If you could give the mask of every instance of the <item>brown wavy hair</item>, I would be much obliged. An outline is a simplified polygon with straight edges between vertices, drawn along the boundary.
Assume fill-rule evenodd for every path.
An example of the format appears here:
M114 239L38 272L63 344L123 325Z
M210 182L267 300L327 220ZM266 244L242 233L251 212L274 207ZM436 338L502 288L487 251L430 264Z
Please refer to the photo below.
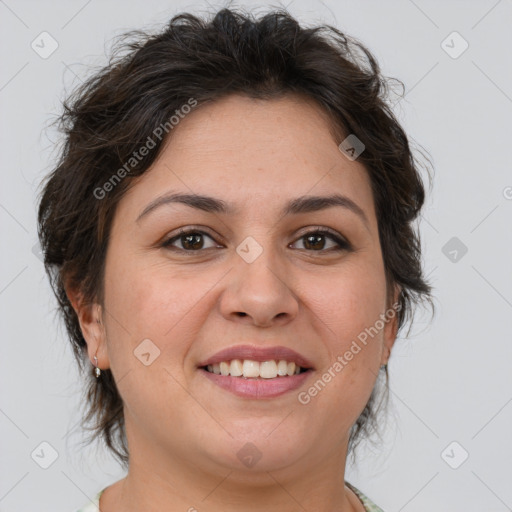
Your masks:
M364 45L329 25L303 27L284 9L274 10L256 18L250 13L225 8L204 19L188 13L177 14L157 35L135 30L124 34L113 48L109 62L66 98L57 121L63 142L55 167L43 183L38 214L38 229L46 270L59 305L78 365L84 379L85 407L82 428L93 421L91 441L101 437L115 457L127 468L129 460L122 401L110 370L103 370L99 380L93 376L78 318L66 293L65 286L79 289L87 303L102 302L105 258L110 229L117 205L133 179L148 170L171 135L171 130L144 156L139 155L137 161L116 185L98 197L98 192L133 156L156 130L193 97L199 105L234 94L270 100L294 93L313 100L328 116L340 143L348 134L353 134L365 144L365 151L357 158L367 169L373 193L388 290L397 284L401 287L398 325L399 331L421 301L432 305L431 288L422 274L420 238L413 224L423 206L425 193L417 158L413 154L407 137L388 104L391 79L383 77L374 57ZM382 386L379 380L363 412L350 431L349 454L361 439L377 431L377 392ZM388 397L389 378L386 366L384 391L380 404Z

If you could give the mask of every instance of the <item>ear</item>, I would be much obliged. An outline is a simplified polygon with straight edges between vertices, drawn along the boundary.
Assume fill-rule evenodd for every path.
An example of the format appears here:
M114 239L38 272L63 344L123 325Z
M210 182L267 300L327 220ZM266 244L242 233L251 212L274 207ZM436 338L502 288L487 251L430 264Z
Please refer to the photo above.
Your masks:
M399 300L402 289L400 285L395 284L393 296L390 304L388 304L385 314L385 318L384 336L381 359L381 365L386 364L389 360L392 348L395 342L398 330L398 313L401 307Z
M106 336L101 305L95 302L91 303L86 301L81 291L75 288L66 287L66 293L71 304L77 316L82 334L87 344L88 357L92 365L96 367L95 355L97 358L97 366L101 369L109 368L109 365L106 342Z

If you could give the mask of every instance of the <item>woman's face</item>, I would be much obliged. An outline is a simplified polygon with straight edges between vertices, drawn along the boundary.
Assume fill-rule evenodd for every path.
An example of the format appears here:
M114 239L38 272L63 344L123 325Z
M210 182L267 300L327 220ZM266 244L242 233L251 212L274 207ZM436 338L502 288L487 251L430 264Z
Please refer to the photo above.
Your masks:
M173 128L171 140L150 170L137 179L119 203L112 227L106 261L103 320L106 335L98 353L99 367L110 367L122 396L131 458L164 465L170 460L202 469L234 468L241 472L297 469L345 456L349 431L367 403L381 365L387 358L396 334L396 321L381 322L389 308L377 223L369 179L363 165L344 156L332 136L325 116L316 106L297 97L266 101L233 96L193 110ZM265 378L215 375L200 367L219 352L242 345L258 349L288 347L308 362L309 372L295 376L267 377L275 370L272 363L265 363ZM221 356L224 361L236 359L276 359L277 368L293 368L278 361L294 361L292 354L243 352ZM172 193L212 197L193 206L171 200ZM344 204L303 203L305 197L345 196ZM214 201L226 206L226 211L212 207ZM178 237L180 228L193 233ZM258 366L247 362L246 372ZM237 362L228 366L236 374Z

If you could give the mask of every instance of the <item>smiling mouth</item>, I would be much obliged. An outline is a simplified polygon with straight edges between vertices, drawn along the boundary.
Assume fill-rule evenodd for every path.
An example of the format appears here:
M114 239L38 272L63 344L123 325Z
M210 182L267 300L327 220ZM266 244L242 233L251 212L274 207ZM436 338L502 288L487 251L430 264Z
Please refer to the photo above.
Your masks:
M228 377L236 377L244 379L262 380L266 380L279 378L280 379L297 375L310 371L311 369L302 367L293 362L282 360L272 360L261 362L248 359L236 359L229 361L224 361L210 365L199 367L203 370L216 375Z

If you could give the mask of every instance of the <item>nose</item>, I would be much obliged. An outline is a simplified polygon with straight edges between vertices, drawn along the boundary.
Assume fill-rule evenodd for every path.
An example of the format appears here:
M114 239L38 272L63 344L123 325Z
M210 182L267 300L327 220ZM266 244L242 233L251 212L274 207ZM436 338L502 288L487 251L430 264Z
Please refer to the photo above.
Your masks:
M266 250L255 261L248 263L238 256L233 270L227 274L229 281L220 299L220 308L223 315L226 319L253 325L259 327L268 327L278 325L284 325L296 317L299 309L298 299L292 289L292 283L289 283L289 276L284 270L282 265L277 265L276 261L266 256Z

